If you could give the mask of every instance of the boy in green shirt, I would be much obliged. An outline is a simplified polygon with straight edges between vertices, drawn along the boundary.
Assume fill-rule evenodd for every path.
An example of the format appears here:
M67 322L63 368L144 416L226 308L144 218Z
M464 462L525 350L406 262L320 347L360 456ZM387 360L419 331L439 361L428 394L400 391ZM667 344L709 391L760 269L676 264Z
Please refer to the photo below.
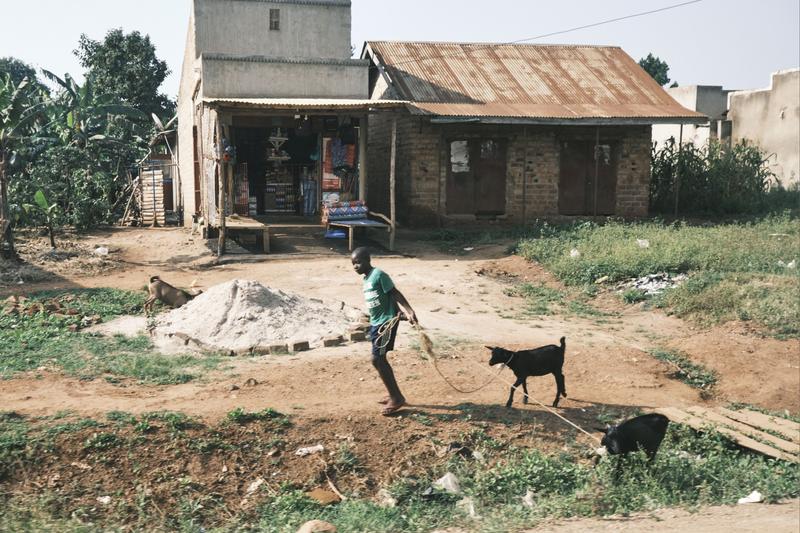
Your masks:
M394 343L399 323L398 304L412 325L417 321L415 313L404 296L394 285L391 279L387 274L371 265L371 256L367 248L361 247L352 252L351 261L356 273L364 276L363 291L370 318L370 339L372 343L372 363L378 372L389 394L378 403L386 404L381 414L385 416L392 415L405 405L406 401L400 390L386 356L387 352L394 349Z

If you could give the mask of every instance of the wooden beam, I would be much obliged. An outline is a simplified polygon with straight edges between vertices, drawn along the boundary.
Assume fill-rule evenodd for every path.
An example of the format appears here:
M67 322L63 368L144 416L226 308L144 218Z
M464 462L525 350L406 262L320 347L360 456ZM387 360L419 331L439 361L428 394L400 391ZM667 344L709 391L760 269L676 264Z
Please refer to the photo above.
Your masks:
M759 428L748 425L729 418L712 410L697 406L686 409L687 412L715 423L721 424L739 432L745 435L756 439L788 453L795 454L800 454L800 444L793 443L768 433Z
M359 135L358 139L359 147L359 184L358 199L366 202L368 170L367 148L368 140L368 115L364 115L360 120L359 127Z
M220 257L225 253L226 243L226 181L226 164L222 162L222 146L223 130L221 122L221 117L217 114L216 131L216 150L218 158L216 163L217 167L216 175L219 182L219 190L218 211L219 227L218 250L217 256Z
M711 421L686 412L678 408L671 408L667 407L653 410L668 417L671 421L687 425L699 431L710 429L724 435L741 446L752 450L767 456L795 463L799 462L798 457L777 449L771 446L755 440L736 431L715 424Z
M394 251L394 247L396 227L396 155L397 133L397 115L392 115L390 165L390 213L391 229L389 239L389 247L390 251Z
M800 443L800 424L784 418L770 416L759 412L746 409L735 411L724 408L718 408L718 411L727 417L737 421L757 428L771 430L785 436L789 440L796 443Z

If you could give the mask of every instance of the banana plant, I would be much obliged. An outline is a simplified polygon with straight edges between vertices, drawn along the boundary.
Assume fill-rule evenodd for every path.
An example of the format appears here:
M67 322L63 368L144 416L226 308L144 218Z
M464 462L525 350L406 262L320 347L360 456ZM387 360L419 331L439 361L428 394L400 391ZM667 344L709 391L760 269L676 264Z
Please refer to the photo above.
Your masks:
M50 204L47 200L43 191L40 189L34 194L34 204L24 204L23 208L28 215L35 213L41 215L45 222L47 228L52 249L56 249L56 244L54 238L54 228L59 212L59 207L57 203Z
M9 208L8 198L7 173L9 167L15 164L18 157L18 151L22 144L39 129L47 99L41 88L31 84L26 77L16 85L9 75L1 75L0 80L0 253L5 258L16 259L12 226L12 218Z
M56 128L63 144L71 144L83 148L93 142L118 142L120 141L107 133L110 117L119 116L142 120L147 120L146 114L131 106L121 104L113 95L95 93L91 80L87 79L81 87L68 73L62 78L47 70L43 70L43 75L62 89L54 100L55 105L50 108L52 125Z

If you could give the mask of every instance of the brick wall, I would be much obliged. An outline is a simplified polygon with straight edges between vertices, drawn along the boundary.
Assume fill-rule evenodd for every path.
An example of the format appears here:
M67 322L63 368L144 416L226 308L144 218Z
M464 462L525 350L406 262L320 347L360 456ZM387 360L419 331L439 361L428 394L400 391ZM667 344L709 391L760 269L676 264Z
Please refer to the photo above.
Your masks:
M649 206L649 188L651 176L650 156L651 148L651 126L639 126L625 128L626 135L623 137L617 175L616 214L620 216L632 217L647 216Z
M560 175L560 144L562 140L594 140L597 133L594 127L455 124L433 124L425 117L398 115L396 175L397 183L397 218L402 225L433 226L446 217L447 172L449 161L449 140L472 138L493 138L506 140L506 219L511 223L520 223L540 217L558 216L558 187ZM616 202L616 214L622 216L642 216L647 215L650 173L650 126L608 127L601 128L601 143L612 140L619 148ZM389 214L389 171L391 120L390 115L370 116L368 155L369 169L368 202L372 209Z

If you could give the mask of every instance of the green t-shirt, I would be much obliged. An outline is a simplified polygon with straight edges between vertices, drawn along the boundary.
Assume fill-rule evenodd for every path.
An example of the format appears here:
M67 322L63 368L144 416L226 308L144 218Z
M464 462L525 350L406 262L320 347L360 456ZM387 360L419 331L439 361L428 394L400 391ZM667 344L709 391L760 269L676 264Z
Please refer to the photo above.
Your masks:
M373 268L369 274L365 277L363 284L363 288L366 304L370 317L370 324L374 326L379 325L393 318L397 313L396 304L389 294L394 287L392 280L386 273L377 268Z

